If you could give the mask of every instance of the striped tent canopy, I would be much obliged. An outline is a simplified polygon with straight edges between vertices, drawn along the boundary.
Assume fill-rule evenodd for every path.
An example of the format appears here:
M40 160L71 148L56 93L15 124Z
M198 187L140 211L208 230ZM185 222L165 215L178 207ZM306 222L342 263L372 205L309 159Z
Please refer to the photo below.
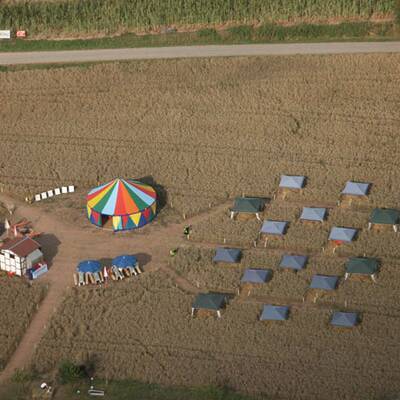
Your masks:
M151 186L135 180L126 180L118 178L95 188L90 191L87 196L87 211L89 220L94 224L98 226L112 229L115 231L135 229L144 225L151 221L154 217L156 213L156 192Z

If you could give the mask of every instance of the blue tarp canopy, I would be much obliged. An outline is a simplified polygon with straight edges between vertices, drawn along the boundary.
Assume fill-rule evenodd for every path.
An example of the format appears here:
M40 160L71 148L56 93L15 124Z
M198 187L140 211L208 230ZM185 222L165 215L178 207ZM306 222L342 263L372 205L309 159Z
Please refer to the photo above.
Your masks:
M304 207L302 211L302 213L300 217L301 220L314 221L323 222L325 218L327 212L326 208L308 207Z
M333 240L337 241L350 242L353 240L356 235L357 231L358 230L353 228L333 227L330 232L330 234L328 240Z
M272 271L268 269L246 269L241 280L242 283L264 283L268 281L271 277L272 273Z
M281 178L279 185L280 188L299 189L303 188L305 183L305 176L282 175Z
M314 289L327 290L335 290L339 279L337 276L319 275L314 275L312 279L312 281L310 285L310 288Z
M261 233L265 234L276 235L284 235L288 224L288 223L289 222L285 221L265 220L261 228Z
M289 311L289 307L285 306L265 305L264 305L262 313L260 317L260 321L273 320L280 321L287 320L288 318Z
M137 259L135 256L131 255L120 255L112 260L112 265L117 267L121 269L124 268L131 267L135 267L137 263Z
M358 314L353 312L334 312L331 321L331 325L342 327L351 327L355 326L358 322Z
M216 248L216 253L213 260L215 262L235 263L239 263L241 258L241 251L240 249L230 248Z
M290 269L299 270L304 268L307 262L308 258L307 256L299 255L283 255L279 266L282 268L286 268Z
M368 193L370 187L370 183L364 183L360 182L348 181L345 186L345 187L342 192L342 194L346 195L359 196L366 196Z
M81 262L80 262L77 267L77 272L88 273L92 273L99 272L101 269L101 265L99 261L93 260L86 260Z

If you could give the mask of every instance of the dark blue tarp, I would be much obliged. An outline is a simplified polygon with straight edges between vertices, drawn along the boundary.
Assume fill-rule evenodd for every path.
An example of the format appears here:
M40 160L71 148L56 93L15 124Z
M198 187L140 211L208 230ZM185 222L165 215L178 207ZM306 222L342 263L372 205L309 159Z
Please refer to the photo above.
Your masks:
M101 269L101 265L99 261L93 260L86 260L81 262L80 262L77 267L77 271L80 272L84 273L88 272L90 273L99 272Z
M335 326L344 327L351 327L355 326L358 322L358 314L353 312L334 312L334 313L331 320L331 324Z
M307 256L299 255L284 255L282 258L279 266L282 268L286 268L290 269L299 270L304 268L307 262L308 258Z
M241 251L240 249L230 248L216 248L216 253L213 260L215 262L236 263L240 262L241 256Z
M241 280L242 283L264 283L268 280L269 280L272 274L272 271L268 269L246 269Z
M319 275L314 275L312 279L312 281L310 285L310 288L314 289L329 290L335 290L339 279L337 276Z
M289 307L285 306L264 305L264 306L260 319L261 321L270 320L281 320L279 321L286 320L288 317L289 311Z
M137 259L135 256L131 255L120 255L112 260L112 265L117 267L120 268L135 267L135 266L137 263Z

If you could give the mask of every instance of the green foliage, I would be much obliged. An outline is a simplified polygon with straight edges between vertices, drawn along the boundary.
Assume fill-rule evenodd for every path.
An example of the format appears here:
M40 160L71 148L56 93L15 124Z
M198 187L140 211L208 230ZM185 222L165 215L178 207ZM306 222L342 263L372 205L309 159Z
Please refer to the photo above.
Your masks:
M58 370L59 378L61 384L65 384L70 383L83 378L86 376L85 370L82 366L78 366L69 361L63 361L60 365Z
M94 39L55 40L13 40L0 42L0 51L4 52L11 51L70 50L78 49L151 47L189 45L252 43L260 43L284 41L303 41L353 39L368 39L395 38L394 24L390 22L381 23L361 22L349 22L335 25L327 25L305 24L290 26L284 26L268 23L256 28L249 26L241 26L218 32L214 29L204 29L197 32L177 33L166 35L141 35L127 34L119 36ZM0 66L0 72L23 69L27 69L27 66ZM49 68L51 66L37 66L31 65L28 69ZM81 64L82 68L87 64Z
M395 3L394 9L395 15L395 21L398 26L400 26L400 0L396 0Z
M14 383L23 384L31 381L37 376L31 371L27 371L19 369L17 369L14 373L11 379L12 382Z
M383 14L393 13L397 0L309 0L305 1L293 0L211 0L207 1L191 0L65 0L51 2L47 1L34 1L27 0L18 2L8 2L0 5L0 26L4 28L19 29L26 29L31 34L50 32L54 33L63 32L115 32L121 29L147 29L170 24L216 24L231 21L245 23L258 21L262 22L305 18L370 17L372 13Z
M216 30L212 28L204 28L206 29L199 30L197 33L198 37L201 38L214 39L218 39L218 35L219 36Z
M372 34L378 36L387 36L391 31L394 26L390 23L375 24L370 22L344 22L344 23L332 25L316 24L302 24L290 26L285 26L274 24L265 24L256 29L256 39L266 41L290 41L308 39L306 40L321 39L336 39L368 37Z
M254 29L252 26L244 25L240 26L234 27L228 29L228 31L231 37L238 40L243 41L247 41L251 40L253 35Z

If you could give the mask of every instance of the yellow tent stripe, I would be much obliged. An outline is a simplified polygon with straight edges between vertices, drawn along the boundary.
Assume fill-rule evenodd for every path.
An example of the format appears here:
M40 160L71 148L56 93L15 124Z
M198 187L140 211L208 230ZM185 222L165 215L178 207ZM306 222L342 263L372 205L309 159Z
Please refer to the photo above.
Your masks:
M119 216L113 216L112 219L113 227L114 229L118 229L120 226L121 221L121 217Z
M140 220L141 214L141 212L133 214L131 214L130 217L132 221L133 221L136 226L138 225Z

